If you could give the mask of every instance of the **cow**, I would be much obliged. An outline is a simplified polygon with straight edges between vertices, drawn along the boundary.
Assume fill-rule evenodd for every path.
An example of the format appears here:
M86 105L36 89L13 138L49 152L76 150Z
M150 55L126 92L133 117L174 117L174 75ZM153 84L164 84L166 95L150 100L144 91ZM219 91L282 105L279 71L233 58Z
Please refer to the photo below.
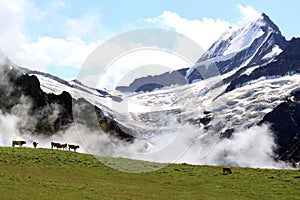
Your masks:
M51 149L53 149L53 147L56 147L60 144L56 142L51 142Z
M12 143L12 147L15 147L15 145L20 145L18 146L22 147L22 145L26 144L26 141L19 141L13 140Z
M232 174L232 171L230 167L226 166L224 166L223 169L223 174L227 174L228 173Z
M60 143L57 148L63 148L63 151L66 147L67 149L67 143L63 144Z
M57 149L62 148L64 149L67 148L67 143L63 144L55 142L51 142L51 149L53 149L53 147L56 147Z
M36 148L38 144L38 142L34 141L33 144L34 148Z
M71 148L72 149L74 150L75 153L76 151L76 149L81 147L78 146L80 145L76 145L71 144L67 145L69 146L69 152Z

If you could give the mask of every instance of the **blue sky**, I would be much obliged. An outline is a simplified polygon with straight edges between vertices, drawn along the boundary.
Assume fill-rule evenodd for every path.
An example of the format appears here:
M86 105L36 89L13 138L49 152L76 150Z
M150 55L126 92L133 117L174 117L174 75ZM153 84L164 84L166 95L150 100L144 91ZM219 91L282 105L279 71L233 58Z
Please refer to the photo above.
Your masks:
M227 0L226 3L220 3L220 0L215 0L203 1L191 0L183 2L180 0L153 0L149 1L133 0L127 0L123 1L117 0L91 0L87 1L81 0L50 1L36 0L34 4L45 11L54 2L64 2L65 6L55 12L56 17L52 15L51 23L55 23L65 16L72 18L78 18L87 13L99 12L100 14L101 22L111 30L115 32L124 31L126 25L133 23L140 18L145 18L158 16L166 10L177 13L181 16L190 20L197 19L201 19L205 17L216 19L223 19L227 21L234 22L239 16L239 10L235 7L239 4L246 6L249 5L261 12L265 12L280 27L282 32L289 38L295 34L300 35L300 30L295 23L300 24L300 22L296 22L300 6L300 2L296 0L289 0L285 2L267 0L263 1L253 1Z
M294 36L300 36L300 28L299 15L300 1L295 0L281 1L266 0L262 1L242 1L235 0L219 1L215 0L203 1L191 0L187 1L171 0L153 0L149 1L135 0L91 0L87 1L81 0L54 0L50 1L38 0L13 0L7 1L1 0L0 5L0 48L11 60L20 65L30 68L50 73L66 79L76 77L79 69L87 55L102 42L120 33L138 28L151 27L156 27L172 29L187 35L206 48L214 41L230 26L242 26L246 19L251 18L255 12L263 12L270 16L274 23L278 25L283 35L288 39ZM204 32L209 32L209 34L198 36Z

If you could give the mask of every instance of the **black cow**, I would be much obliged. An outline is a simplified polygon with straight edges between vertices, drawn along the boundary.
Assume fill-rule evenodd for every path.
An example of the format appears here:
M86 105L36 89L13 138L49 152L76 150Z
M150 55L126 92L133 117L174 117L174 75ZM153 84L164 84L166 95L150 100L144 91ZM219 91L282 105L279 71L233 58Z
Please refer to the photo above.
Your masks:
M36 148L38 144L38 142L34 141L33 144L34 148Z
M227 166L224 166L223 169L223 174L230 173L231 175L232 171L231 168Z
M53 149L53 147L56 147L57 149L62 148L64 149L67 148L67 143L64 144L55 142L51 142L51 149Z
M51 142L51 149L53 149L53 147L57 147L59 143L55 142Z
M63 144L60 143L57 148L63 148L63 149L67 148L67 143Z
M67 145L69 146L69 152L71 148L72 149L74 150L75 153L76 151L76 149L81 147L78 146L80 145L76 145L71 144Z
M26 144L26 141L19 141L13 140L12 143L12 147L15 147L15 145L20 145L18 146L22 147L22 145Z

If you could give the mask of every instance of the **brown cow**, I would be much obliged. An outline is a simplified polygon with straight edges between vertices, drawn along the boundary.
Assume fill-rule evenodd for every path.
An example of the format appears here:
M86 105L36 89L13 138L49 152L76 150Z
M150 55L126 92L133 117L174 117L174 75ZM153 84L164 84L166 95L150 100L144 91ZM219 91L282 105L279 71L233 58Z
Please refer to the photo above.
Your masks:
M224 166L223 169L223 174L231 173L229 174L233 173L232 172L231 168L227 166Z
M57 149L62 148L64 149L67 148L67 143L63 144L55 142L51 142L51 149L53 149L53 147L56 147Z
M71 148L72 149L74 150L75 153L76 151L76 149L81 147L78 146L80 145L76 145L71 144L67 145L69 146L69 152Z
M19 141L13 140L12 143L12 147L16 146L14 145L19 145L21 148L23 144L26 144L26 141Z
M38 144L38 142L34 141L33 144L34 148L36 148Z
M51 149L53 149L53 147L57 147L59 143L55 142L51 142Z
M63 151L66 147L67 149L67 143L63 144L60 143L58 147L59 148L63 148Z

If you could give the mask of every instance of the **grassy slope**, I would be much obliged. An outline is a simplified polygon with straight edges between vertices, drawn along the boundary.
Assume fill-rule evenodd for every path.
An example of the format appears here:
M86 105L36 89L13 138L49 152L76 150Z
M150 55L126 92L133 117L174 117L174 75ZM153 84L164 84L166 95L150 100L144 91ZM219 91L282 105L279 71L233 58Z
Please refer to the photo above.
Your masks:
M118 171L110 168L97 161L93 156L73 152L44 149L18 148L0 147L0 199L296 199L300 199L300 171L233 168L233 174L223 176L221 167L196 166L182 165L170 165L167 167L156 171L145 173L127 173ZM115 158L114 162L119 162ZM146 163L141 162L142 165Z

